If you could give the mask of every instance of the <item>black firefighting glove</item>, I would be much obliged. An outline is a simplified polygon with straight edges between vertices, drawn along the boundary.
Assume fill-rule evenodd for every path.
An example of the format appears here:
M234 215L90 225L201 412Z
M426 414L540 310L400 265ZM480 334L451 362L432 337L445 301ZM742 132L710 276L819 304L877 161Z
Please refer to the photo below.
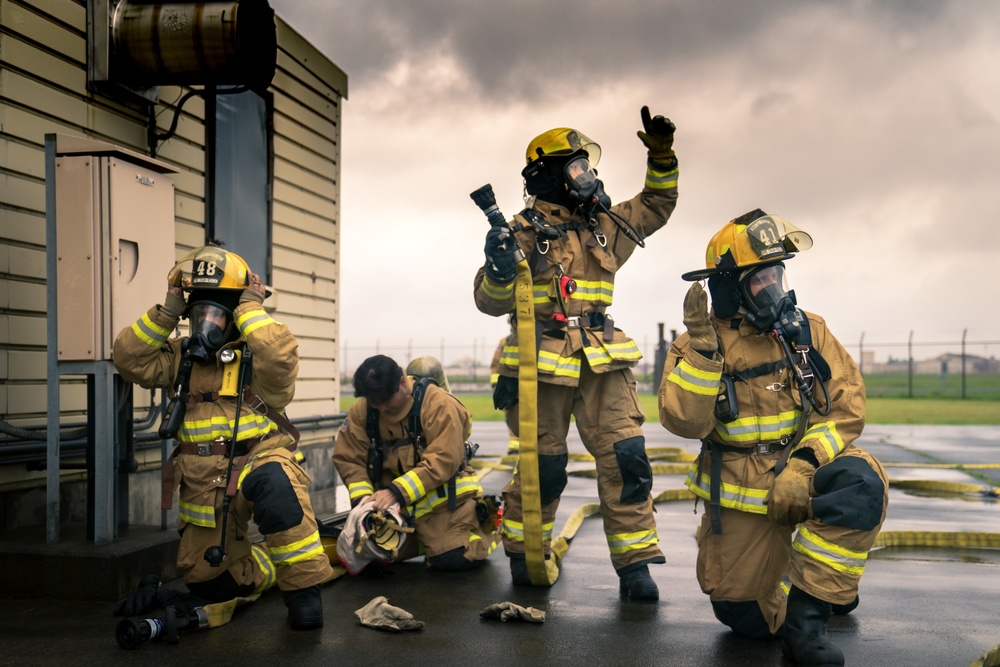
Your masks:
M691 348L708 358L712 358L718 349L718 339L710 319L707 301L707 295L700 283L695 282L688 291L684 299L683 306L684 310L683 321L689 335Z
M491 227L487 234L484 251L486 256L486 274L494 284L503 285L511 282L516 275L516 264L514 257L517 247L517 243L513 236L509 227L505 225L496 225Z
M518 402L518 382L517 378L505 376L499 376L498 380L494 389L493 400L495 409L502 410L506 410Z
M661 115L656 116L651 118L648 107L644 106L641 110L641 116L644 130L637 131L637 135L647 148L649 165L660 170L666 170L672 168L676 165L676 160L672 146L674 138L675 126L670 120Z
M159 578L155 575L150 574L143 577L136 591L130 596L118 602L113 612L113 616L134 616L142 614L153 608L160 582Z

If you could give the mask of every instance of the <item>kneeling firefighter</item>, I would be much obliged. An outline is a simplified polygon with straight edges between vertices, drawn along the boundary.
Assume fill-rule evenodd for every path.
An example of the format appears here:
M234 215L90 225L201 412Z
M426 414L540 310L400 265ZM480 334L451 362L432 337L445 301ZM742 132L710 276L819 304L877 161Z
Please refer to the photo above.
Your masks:
M422 357L409 366L406 372L390 357L378 354L363 361L354 374L353 385L357 397L339 431L334 448L333 463L347 488L353 508L338 541L338 555L351 574L357 574L373 560L388 564L425 554L427 567L433 571L460 571L480 566L496 546L496 538L478 477L468 464L475 447L468 443L472 419L463 404L446 390L447 382L439 362L431 357Z
M172 398L159 435L177 439L173 456L164 466L164 507L170 507L173 490L179 488L180 540L176 566L191 593L203 602L220 602L260 592L276 583L288 608L288 624L295 629L322 628L323 616L319 584L331 578L333 571L323 548L307 489L310 480L295 458L298 432L282 412L293 397L298 367L298 343L286 325L274 320L261 306L268 293L241 256L212 245L193 250L169 272L166 299L117 335L113 359L122 377L145 388L169 388ZM126 616L144 613L155 601L156 578L147 578L136 594L118 607ZM245 532L251 518L265 539L263 545L252 545ZM169 338L181 318L190 320L189 336Z
M613 205L594 169L602 153L598 145L576 129L557 128L539 135L528 144L522 176L528 196L525 209L508 222L484 208L491 222L485 245L486 262L474 278L474 299L479 310L494 317L507 316L516 311L515 282L517 259L523 253L530 271L534 308L534 335L523 341L515 330L503 344L494 394L495 407L506 410L508 427L525 442L519 430L518 388L520 345L537 346L537 452L543 557L550 558L552 533L560 498L567 481L567 433L573 416L584 445L596 460L601 511L612 564L619 577L622 597L656 601L660 595L647 565L666 562L659 548L651 497L652 475L641 427L646 418L637 398L632 371L643 355L634 341L617 328L610 314L617 272L649 235L663 227L676 206L678 168L673 149L674 124L662 116L652 117L644 106L639 138L648 149L643 190L633 198ZM520 466L504 491L503 540L515 585L551 585L555 579L533 583L526 558L524 492L537 493L523 488Z
M844 665L843 653L830 642L825 628L832 613L847 614L859 604L858 587L870 549L885 518L888 499L886 471L873 456L853 443L863 430L866 412L865 385L857 366L820 317L797 308L795 294L787 288L785 262L812 245L811 237L781 218L756 209L725 224L708 243L706 268L682 275L687 281L707 279L713 310L700 283L692 285L683 303L686 330L669 349L658 397L660 422L674 434L703 441L701 455L688 474L687 487L707 504L698 533L697 577L719 620L744 637L782 636L783 654L798 665Z

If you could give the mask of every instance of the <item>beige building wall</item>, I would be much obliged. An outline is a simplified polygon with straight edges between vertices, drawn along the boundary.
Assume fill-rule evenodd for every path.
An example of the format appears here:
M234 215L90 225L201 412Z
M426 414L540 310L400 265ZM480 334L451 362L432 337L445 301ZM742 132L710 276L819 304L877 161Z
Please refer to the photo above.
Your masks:
M46 273L45 134L58 133L112 143L148 155L146 112L87 90L87 8L80 0L0 0L0 420L21 427L44 427L46 415ZM347 93L347 75L277 16L278 68L270 88L274 98L274 157L272 259L275 316L290 326L300 342L300 372L295 401L287 410L291 418L333 414L338 408L341 104ZM158 146L156 159L174 167L176 258L205 243L204 101L196 95L183 106L175 136ZM66 377L60 387L62 422L79 423L86 418L85 378ZM0 491L44 485L44 473L26 473L24 465L6 466L0 445ZM168 131L178 101L188 88L161 87L155 112L158 132ZM332 432L304 431L303 445L331 441ZM136 391L136 405L149 405L149 391ZM158 468L158 456L142 464ZM150 294L150 304L163 299L161 294Z

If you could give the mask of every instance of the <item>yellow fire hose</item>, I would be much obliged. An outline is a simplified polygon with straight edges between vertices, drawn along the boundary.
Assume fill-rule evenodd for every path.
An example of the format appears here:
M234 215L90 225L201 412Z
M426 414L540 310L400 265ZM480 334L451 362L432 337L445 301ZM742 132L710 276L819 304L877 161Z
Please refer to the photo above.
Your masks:
M536 586L552 586L559 576L559 555L546 560L544 555L537 434L537 360L533 286L530 269L526 259L521 259L516 266L514 294L519 357L518 395L519 411L519 437L520 443L518 469L520 473L522 516L526 563L531 583Z

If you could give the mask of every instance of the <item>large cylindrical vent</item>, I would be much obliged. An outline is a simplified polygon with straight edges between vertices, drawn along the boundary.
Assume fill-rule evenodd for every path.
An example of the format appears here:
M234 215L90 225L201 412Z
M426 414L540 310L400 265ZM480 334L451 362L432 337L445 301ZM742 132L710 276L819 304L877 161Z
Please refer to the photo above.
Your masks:
M114 79L136 86L172 85L246 85L256 90L266 89L274 75L276 63L276 37L273 11L266 0L241 0L229 2L134 4L124 0L116 7L112 20L112 69Z

